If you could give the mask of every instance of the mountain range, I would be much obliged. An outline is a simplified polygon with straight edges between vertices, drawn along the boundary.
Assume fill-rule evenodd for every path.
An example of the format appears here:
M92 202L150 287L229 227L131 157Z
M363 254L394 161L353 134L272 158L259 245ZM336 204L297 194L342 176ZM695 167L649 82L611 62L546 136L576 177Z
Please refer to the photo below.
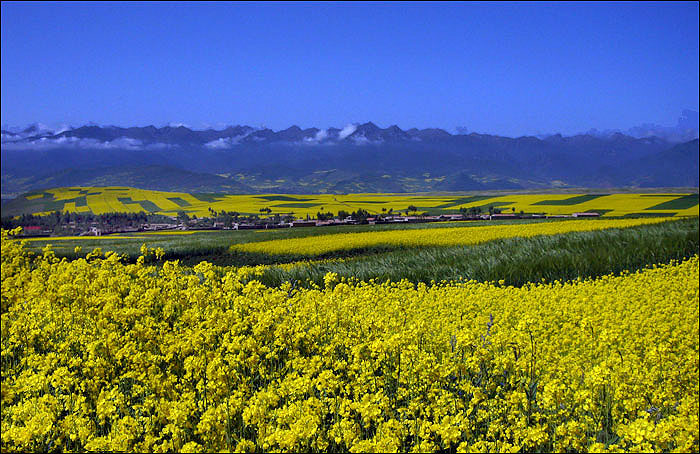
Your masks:
M193 130L184 126L167 126L158 128L154 126L138 127L127 127L87 125L76 128L54 130L37 125L32 125L21 131L2 130L2 149L42 149L71 147L82 148L127 148L142 147L146 148L189 147L202 147L210 149L225 149L241 144L281 143L296 144L363 144L405 141L433 141L454 137L445 130L433 128L419 130L415 128L405 131L395 125L383 129L371 122L358 125L349 125L341 129L332 127L327 129L311 128L303 129L295 125L283 130L275 131L265 128L255 128L248 126L230 126L221 130Z
M698 187L698 139L679 142L655 136L640 138L618 132L606 134L581 134L567 137L557 134L545 137L526 136L515 138L483 134L453 134L438 128L404 130L395 125L383 129L368 121L339 128L302 128L294 126L278 131L247 126L230 126L220 130L194 130L184 126L147 127L125 127L90 125L54 130L36 125L20 130L2 129L2 197L10 198L24 192L58 186L135 186L148 189L194 192L254 193L386 192L461 191L491 189L520 189L564 187Z

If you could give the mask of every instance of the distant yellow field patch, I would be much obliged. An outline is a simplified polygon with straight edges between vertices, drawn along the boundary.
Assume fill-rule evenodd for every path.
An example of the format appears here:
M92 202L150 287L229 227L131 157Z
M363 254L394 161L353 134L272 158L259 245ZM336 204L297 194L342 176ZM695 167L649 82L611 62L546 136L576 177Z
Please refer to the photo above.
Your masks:
M98 214L113 212L151 212L174 217L182 210L190 216L205 217L212 215L210 210L232 212L242 215L258 214L264 217L262 210L270 209L272 215L289 215L296 218L313 217L319 212L336 214L340 211L351 212L363 209L372 215L393 213L404 214L409 206L415 206L418 213L427 212L435 214L459 213L460 209L478 209L482 213L489 213L489 206L504 213L541 213L547 215L569 215L579 212L597 211L604 217L634 215L699 216L699 207L696 198L685 204L673 202L684 197L693 197L688 194L652 194L636 193L614 194L522 194L485 196L471 195L430 195L401 193L371 194L264 194L242 195L218 194L194 194L175 192L154 191L123 187L73 187L51 189L44 192L53 195L52 203L65 200L63 211L76 212L91 212ZM651 208L665 203L674 208L658 209ZM40 214L46 214L56 209L48 204L46 210ZM35 200L44 194L32 194L26 197ZM79 206L84 196L87 206Z
M491 205L505 213L520 213L541 213L547 215L570 215L574 213L595 211L601 213L602 216L622 216L638 214L665 214L671 216L698 216L699 208L697 203L689 208L678 209L656 210L651 211L648 209L664 202L671 202L689 194L651 194L629 193L627 194L591 195L581 194L559 194L509 195L495 197L459 205L458 208L485 207ZM582 201L577 203L565 203L569 201L576 201L577 199Z

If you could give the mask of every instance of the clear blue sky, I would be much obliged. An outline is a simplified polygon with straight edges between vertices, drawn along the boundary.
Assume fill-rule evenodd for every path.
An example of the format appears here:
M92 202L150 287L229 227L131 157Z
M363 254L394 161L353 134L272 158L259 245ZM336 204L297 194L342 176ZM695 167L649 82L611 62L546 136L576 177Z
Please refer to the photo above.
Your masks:
M698 110L698 3L503 3L359 4L329 3L196 4L22 3L2 1L1 108L2 124L48 123L137 125L183 123L198 128L205 125L246 124L281 129L292 125L325 127L372 120L380 126L466 128L471 131L509 135L561 132L567 134L594 128L627 128L646 122L674 125L682 109Z

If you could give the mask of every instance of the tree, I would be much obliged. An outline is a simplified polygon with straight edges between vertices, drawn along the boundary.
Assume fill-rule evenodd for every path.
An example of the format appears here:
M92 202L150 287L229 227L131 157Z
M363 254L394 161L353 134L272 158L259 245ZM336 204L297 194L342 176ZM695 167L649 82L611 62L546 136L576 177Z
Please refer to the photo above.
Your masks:
M351 215L352 219L353 219L361 223L365 223L367 218L371 215L368 211L362 209L358 209L357 211L352 213Z

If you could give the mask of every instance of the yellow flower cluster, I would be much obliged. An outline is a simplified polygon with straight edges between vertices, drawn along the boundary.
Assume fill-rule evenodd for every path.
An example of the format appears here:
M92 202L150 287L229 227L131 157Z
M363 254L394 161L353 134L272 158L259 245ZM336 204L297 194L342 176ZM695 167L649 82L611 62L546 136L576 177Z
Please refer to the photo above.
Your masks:
M2 451L274 451L427 452L454 448L460 451L698 451L698 297L699 257L626 275L563 283L539 283L516 288L497 283L439 283L435 285L346 281L329 272L323 288L293 289L289 283L270 289L255 279L256 269L225 270L204 262L190 269L168 261L160 267L121 263L117 254L93 252L88 259L58 260L48 247L36 258L2 232Z
M530 237L540 235L552 235L573 232L599 230L613 228L622 228L669 221L659 218L638 218L636 219L602 220L580 220L560 222L500 225L477 227L461 227L379 231L333 234L299 238L283 239L232 245L231 250L256 253L275 254L319 255L337 251L366 248L384 245L391 246L405 246L409 247L469 245L478 244L499 239L518 237Z

